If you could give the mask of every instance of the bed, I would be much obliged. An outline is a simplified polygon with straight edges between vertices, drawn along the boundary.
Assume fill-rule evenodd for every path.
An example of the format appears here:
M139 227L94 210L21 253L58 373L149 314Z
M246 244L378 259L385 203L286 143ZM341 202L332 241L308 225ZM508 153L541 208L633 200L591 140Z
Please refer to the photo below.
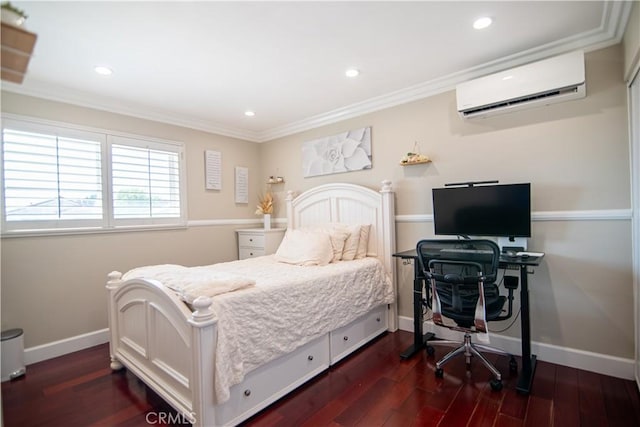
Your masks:
M243 277L259 272L258 285L214 296L199 296L187 304L175 290L144 273L124 275L116 270L107 276L111 369L117 370L126 367L196 426L225 426L238 424L327 369L386 330L395 331L397 328L395 265L391 254L395 251L394 194L389 181L384 181L379 191L352 184L327 184L306 191L295 198L291 191L287 194L287 230L305 230L321 224L371 224L364 259L334 263L321 267L300 267L278 263L272 256L202 267L226 274L229 270ZM317 318L305 323L300 312L312 312L303 306L305 299L317 298L314 293L326 279L327 286L337 286L329 292L340 296L330 304L316 304ZM289 271L303 271L300 281L287 289L276 277L289 277ZM368 288L382 274L390 285L383 291ZM331 276L353 278L348 283L329 285ZM349 310L338 310L340 303L349 303ZM292 307L291 313L275 305L284 302L284 307Z

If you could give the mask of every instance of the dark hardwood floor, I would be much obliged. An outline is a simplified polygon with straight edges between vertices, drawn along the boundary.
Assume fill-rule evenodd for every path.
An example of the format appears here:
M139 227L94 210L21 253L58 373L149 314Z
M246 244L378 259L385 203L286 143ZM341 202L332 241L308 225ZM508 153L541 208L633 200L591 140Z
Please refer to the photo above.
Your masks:
M423 352L404 362L398 355L413 341L410 333L400 331L387 334L247 421L244 426L470 426L640 426L640 397L635 382L543 362L539 362L531 394L526 397L515 392L516 377L509 374L507 357L489 356L503 373L505 388L499 392L490 391L490 373L479 364L473 364L471 374L467 375L463 358L457 358L445 367L444 379L437 379L433 372L435 360ZM107 344L28 366L26 377L1 384L4 426L125 426L176 425L179 416L152 391L128 372L111 373ZM438 347L435 357L441 357L447 350Z

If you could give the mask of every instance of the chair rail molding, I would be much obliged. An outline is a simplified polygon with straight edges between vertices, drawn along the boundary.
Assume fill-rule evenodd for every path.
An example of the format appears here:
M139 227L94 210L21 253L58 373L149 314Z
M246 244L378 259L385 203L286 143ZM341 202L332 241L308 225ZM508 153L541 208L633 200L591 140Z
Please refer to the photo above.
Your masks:
M538 211L532 212L531 217L532 221L585 221L602 220L606 221L615 220L632 220L632 209L604 209L602 210L577 210L555 211ZM408 214L406 215L396 215L396 223L410 223L433 222L433 214Z

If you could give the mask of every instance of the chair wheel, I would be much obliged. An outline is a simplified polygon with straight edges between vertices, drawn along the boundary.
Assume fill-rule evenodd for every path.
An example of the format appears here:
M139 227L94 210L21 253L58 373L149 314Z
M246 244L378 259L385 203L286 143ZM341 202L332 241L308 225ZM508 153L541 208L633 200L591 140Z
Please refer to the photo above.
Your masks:
M429 356L433 356L435 353L435 348L433 346L429 345L427 345L426 348L426 352L428 355Z
M435 376L438 378L443 378L444 373L442 368L437 368L435 371Z
M490 382L490 386L493 391L498 391L502 390L503 386L503 384L501 380L500 380L495 379Z
M509 362L509 369L511 373L517 373L518 371L518 367L516 359L512 356Z

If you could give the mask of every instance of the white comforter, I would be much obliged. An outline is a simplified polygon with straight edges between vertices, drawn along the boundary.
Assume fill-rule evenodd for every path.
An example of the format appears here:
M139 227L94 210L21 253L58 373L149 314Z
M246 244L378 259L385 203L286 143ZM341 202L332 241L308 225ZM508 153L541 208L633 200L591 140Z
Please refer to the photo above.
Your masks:
M163 264L136 268L124 274L123 280L138 278L155 279L176 292L186 302L190 304L199 296L211 297L255 285L255 280L223 271L216 271L213 266L188 267L172 264Z
M322 266L298 266L277 262L272 255L244 260L206 266L209 271L228 274L254 281L255 285L238 291L225 293L213 297L212 308L218 319L218 337L216 345L215 376L215 394L218 404L228 400L231 386L240 383L248 372L330 331L345 325L377 306L393 302L392 284L379 260L371 257L352 261L345 261Z

